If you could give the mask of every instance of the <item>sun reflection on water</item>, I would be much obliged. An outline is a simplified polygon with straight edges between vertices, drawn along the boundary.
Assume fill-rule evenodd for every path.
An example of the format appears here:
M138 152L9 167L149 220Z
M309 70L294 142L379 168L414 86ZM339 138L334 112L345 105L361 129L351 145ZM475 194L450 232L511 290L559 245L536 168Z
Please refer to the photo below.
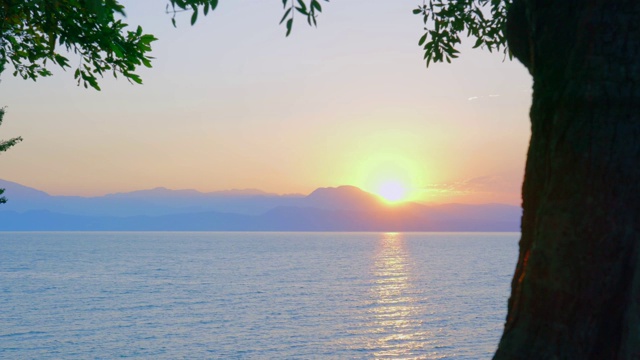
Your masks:
M375 358L411 359L422 358L428 358L425 348L433 334L423 328L421 319L423 315L419 299L416 298L411 279L411 259L406 250L403 235L399 233L385 233L380 238L371 273L370 293L371 299L365 316L367 322L363 328L367 350L372 351Z

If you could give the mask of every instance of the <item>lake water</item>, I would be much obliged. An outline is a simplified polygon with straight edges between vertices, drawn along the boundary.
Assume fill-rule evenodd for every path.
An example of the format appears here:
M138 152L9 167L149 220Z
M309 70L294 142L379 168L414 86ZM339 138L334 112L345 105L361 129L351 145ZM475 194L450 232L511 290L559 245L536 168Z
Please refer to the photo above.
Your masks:
M518 233L150 233L0 233L0 359L110 359L118 357L148 359L480 359L491 357L502 331L512 273L516 264Z

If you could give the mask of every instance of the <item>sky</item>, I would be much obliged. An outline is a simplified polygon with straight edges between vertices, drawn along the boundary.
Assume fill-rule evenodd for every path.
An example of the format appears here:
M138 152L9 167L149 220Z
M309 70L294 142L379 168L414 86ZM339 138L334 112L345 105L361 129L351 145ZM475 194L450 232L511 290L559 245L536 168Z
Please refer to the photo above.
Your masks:
M190 27L188 13L178 15L178 28L172 26L163 1L152 0L123 0L127 14L126 22L160 38L153 45L153 68L138 71L145 84L134 86L123 79L103 78L100 92L77 86L71 69L66 72L53 68L54 76L33 81L12 77L10 69L0 76L0 105L7 107L0 139L22 136L24 141L0 156L0 178L59 195L92 196L160 187L209 191L251 188L281 194L307 194L319 187L354 185L372 193L394 181L407 188L407 199L427 203L497 203L520 204L520 191L530 130L528 117L532 81L522 64L504 58L504 54L471 48L473 41L463 41L460 58L449 64L435 64L426 69L418 43L423 27L420 17L411 14L415 2L350 0L324 3L317 29L310 28L299 18L290 37L278 23L283 12L281 1L222 0L217 10Z

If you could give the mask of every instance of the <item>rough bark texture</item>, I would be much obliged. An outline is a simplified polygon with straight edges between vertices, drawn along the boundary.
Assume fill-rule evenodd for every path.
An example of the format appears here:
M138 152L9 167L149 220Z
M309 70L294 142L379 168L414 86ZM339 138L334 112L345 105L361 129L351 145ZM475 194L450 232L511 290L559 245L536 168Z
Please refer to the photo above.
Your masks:
M517 21L528 30L512 34L509 42L518 37L517 43L530 45L525 62L534 79L534 90L531 114L532 136L529 149L523 188L523 212L519 259L512 283L512 291L504 333L494 359L640 359L640 0L517 0L524 9L519 16L511 15L509 21Z

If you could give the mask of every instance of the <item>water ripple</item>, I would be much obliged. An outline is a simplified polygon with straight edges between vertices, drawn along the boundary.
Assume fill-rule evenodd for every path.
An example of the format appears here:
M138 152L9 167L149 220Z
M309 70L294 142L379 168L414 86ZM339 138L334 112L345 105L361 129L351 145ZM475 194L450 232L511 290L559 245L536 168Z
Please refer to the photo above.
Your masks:
M225 359L467 359L489 358L497 343L504 320L511 273L516 259L518 234L242 233L0 233L0 358L49 359L125 358L142 359L208 358Z

